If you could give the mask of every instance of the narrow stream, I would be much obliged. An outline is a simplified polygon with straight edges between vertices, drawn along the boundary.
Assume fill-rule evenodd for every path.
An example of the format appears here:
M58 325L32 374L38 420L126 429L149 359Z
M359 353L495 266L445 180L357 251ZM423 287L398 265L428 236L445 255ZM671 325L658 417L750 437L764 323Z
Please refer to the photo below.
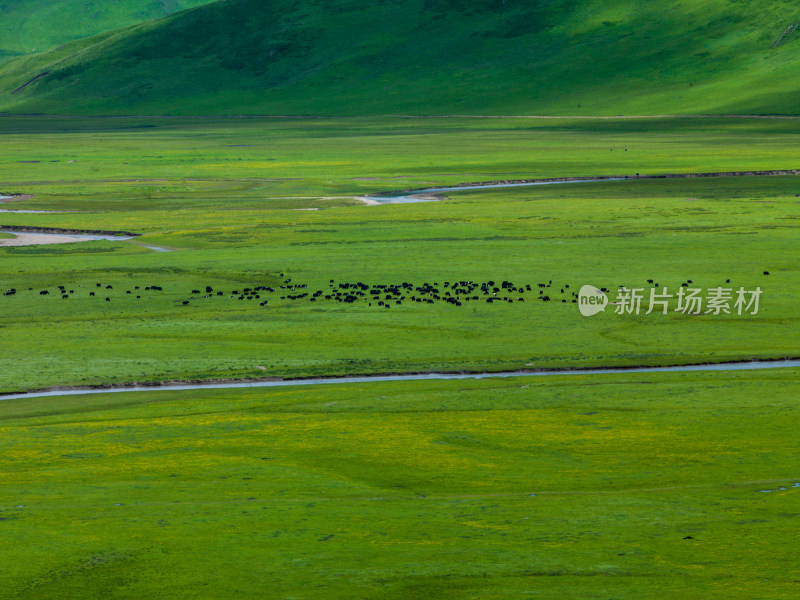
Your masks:
M544 376L562 376L641 373L676 372L756 370L800 367L800 359L785 360L741 362L660 367L602 368L575 370L551 370L456 374L437 373L340 377L268 381L260 381L225 383L204 383L122 387L98 389L81 389L35 392L0 396L0 400L100 394L112 393L174 391L210 389L265 388L334 384L437 380L458 380Z
M592 183L614 181L626 181L626 178L618 177L616 178L588 179L582 179L551 181L538 181L513 183L480 184L450 187L427 188L408 193L404 193L396 195L372 196L366 196L367 200L384 204L431 202L440 200L436 195L448 192L457 192L496 188L528 187L533 186L584 183Z
M130 236L108 235L80 234L51 233L31 232L27 232L15 230L6 230L0 229L0 233L4 233L14 235L18 237L29 236L33 239L42 239L43 243L47 240L59 240L59 243L68 243L71 241L88 241L101 240L122 241L129 240L134 238Z

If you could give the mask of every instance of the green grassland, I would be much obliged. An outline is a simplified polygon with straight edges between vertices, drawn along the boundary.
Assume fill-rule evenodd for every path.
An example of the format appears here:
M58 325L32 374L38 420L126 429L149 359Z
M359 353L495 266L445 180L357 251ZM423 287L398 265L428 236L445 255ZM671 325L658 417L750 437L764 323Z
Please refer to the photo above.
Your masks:
M516 0L405 0L394 2L224 0L153 21L101 33L48 51L0 62L0 109L17 113L84 114L279 114L306 115L469 114L617 114L797 113L797 36L792 28L800 19L796 4L785 0L767 3L759 0L705 0L688 3L594 0L539 2ZM85 9L68 3L72 12Z
M0 0L0 58L45 51L71 41L168 15L181 10L207 3L202 0L116 0L112 2L66 0Z
M637 180L453 193L441 202L367 207L357 197L373 192L497 179L791 169L800 165L800 121L723 119L573 120L489 119L73 119L0 117L0 195L33 194L0 208L63 211L55 214L0 213L0 225L138 231L136 239L0 249L0 292L14 286L18 294L0 297L0 390L182 379L316 376L374 372L666 364L797 356L799 176ZM246 390L163 391L0 401L0 557L0 598L542 598L792 598L798 577L796 543L790 532L796 509L797 370L753 372L628 374L535 377L509 380L399 382ZM288 278L324 290L330 281L376 283L511 280L518 284L547 282L556 301L562 284L650 288L649 278L672 290L690 278L701 289L726 284L764 290L759 315L580 315L572 302L410 304L385 308L270 298L270 305L191 293L208 285L225 292L251 285L279 285ZM55 286L76 290L65 301Z
M798 516L797 371L770 372L633 374L471 381L350 384L262 390L127 393L0 402L0 532L0 553L9 558L0 564L1 598L336 598L686 598L794 598L798 574L797 547L791 531Z
M515 189L457 192L441 203L365 207L354 197L371 191L498 178L790 168L798 165L798 126L794 121L671 121L662 129L636 121L317 120L307 121L57 121L65 131L42 132L40 120L8 119L1 151L0 193L33 193L35 198L6 206L65 211L57 214L0 213L0 224L133 231L145 234L136 240L0 249L0 287L18 289L16 296L1 297L3 345L0 349L0 390L9 391L49 386L180 379L334 375L379 372L689 363L797 356L797 319L794 292L798 285L796 239L800 178L791 176L609 182ZM365 305L282 300L274 294L266 307L229 298L231 290L280 283L286 278L324 291L329 281L378 283L511 280L518 284L554 281L551 303L424 305L407 303L385 310ZM560 286L649 287L648 278L673 291L689 278L703 290L724 284L764 290L759 315L617 315L610 311L590 319L582 318ZM191 292L209 285L225 297L201 298ZM74 297L62 301L56 285L75 290ZM153 127L112 130L125 124ZM143 246L173 249L164 254ZM153 284L164 292L143 292Z
M800 176L638 179L634 175L800 169L800 118L618 118L614 115L797 115L797 6L789 1L705 0L689 3L567 0L228 1L0 2L0 196L22 195L0 207L55 213L0 212L0 229L28 227L137 232L135 239L0 248L0 329L0 393L44 388L190 380L331 376L376 373L661 365L798 357ZM639 373L130 393L4 400L0 397L0 598L294 598L322 599L623 598L795 598L799 573L793 521L798 515L798 369L766 371ZM702 290L721 286L763 290L759 314L658 314L581 316L570 295L584 285L639 288L673 292L687 282ZM377 284L510 281L533 286L524 301L377 305L283 298L288 282L328 291L332 282ZM368 206L364 194L482 181L608 175L633 177L625 181L456 192L439 202ZM239 300L234 289L276 287L256 300ZM604 116L609 118L476 118L525 114ZM535 300L540 284L551 282L549 303Z

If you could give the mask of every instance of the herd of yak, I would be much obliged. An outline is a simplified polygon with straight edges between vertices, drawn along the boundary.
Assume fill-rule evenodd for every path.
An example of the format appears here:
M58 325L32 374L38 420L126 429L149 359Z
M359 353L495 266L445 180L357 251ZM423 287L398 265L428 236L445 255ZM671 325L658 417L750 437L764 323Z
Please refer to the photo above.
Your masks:
M210 284L192 291L188 298L176 301L185 307L195 302L221 297L244 302L257 302L259 306L265 307L271 303L280 305L288 302L336 302L346 304L363 303L376 308L388 308L406 303L426 304L445 303L455 306L462 306L470 302L499 303L523 302L527 300L577 302L577 293L567 285L553 287L553 282L517 285L510 281L494 282L454 281L414 284L407 282L397 283L369 284L362 282L337 282L330 280L327 289L311 290L307 284L292 283L291 277L276 286L257 285L226 291L215 290ZM84 294L59 284L55 289L27 290L43 296L59 296L64 300ZM110 284L96 283L87 296L112 301L114 286ZM152 285L143 287L137 285L124 290L124 295L140 300L145 292L163 292L163 286ZM3 292L4 297L18 294L14 287Z
M269 293L283 301L336 302L347 304L365 303L369 306L388 308L406 303L418 303L431 304L442 302L461 307L468 302L525 302L526 298L550 302L552 281L537 284L535 289L531 284L517 285L507 280L497 284L493 281L482 282L464 281L424 283L417 285L408 282L379 284L369 284L362 282L336 282L331 279L326 290L310 291L308 284L292 284L292 279L286 279L277 289L266 286L246 287L229 293L230 298L242 301L258 301L261 307L269 305ZM215 291L211 286L206 286L205 295L199 290L192 290L193 297L182 302L186 306L192 300L229 295L224 292ZM560 289L561 302L577 302L577 293L569 291L569 284Z
M331 279L326 290L318 289L312 292L307 284L293 284L290 277L276 287L257 285L233 290L229 292L216 290L210 285L204 286L204 290L194 289L188 299L183 299L176 301L184 306L211 298L228 297L233 300L244 301L258 301L259 306L265 307L279 299L283 305L288 301L321 302L335 302L347 304L364 303L371 307L388 308L406 303L431 304L440 302L460 307L469 302L500 303L511 303L535 300L546 302L555 301L577 303L579 294L567 284L553 286L553 282L518 285L510 281L496 282L492 280L480 283L469 280L413 284L408 282L379 284L369 284L362 282L337 282ZM102 298L111 303L113 284L96 283L87 296ZM58 284L53 291L46 289L38 291L39 296L59 295L65 301L77 295L75 290ZM142 287L137 285L125 290L125 295L140 300L144 292L163 292L163 286L153 285ZM2 296L14 296L18 293L16 287L3 291ZM659 287L658 283L648 278L647 283ZM685 287L693 281L690 279L680 285ZM608 292L608 288L599 288L604 292ZM769 271L764 271L763 275L770 275ZM36 293L33 287L27 290Z
M73 289L68 289L62 285L57 285L55 290L53 290L53 295L58 295L65 300L73 297L77 292ZM109 293L108 290L114 290L112 285L105 285L101 283L96 283L96 288L100 288L100 298L106 295L103 292ZM126 290L126 295L135 295L137 299L141 299L141 286L136 285L132 290ZM16 288L11 288L3 292L2 296L15 296L18 292ZM144 291L163 291L162 286L145 286ZM41 296L51 296L51 291L47 289L37 292ZM93 290L88 293L88 297L97 297L98 293ZM106 296L105 301L110 302L112 297ZM33 291L35 288L28 288L28 291Z

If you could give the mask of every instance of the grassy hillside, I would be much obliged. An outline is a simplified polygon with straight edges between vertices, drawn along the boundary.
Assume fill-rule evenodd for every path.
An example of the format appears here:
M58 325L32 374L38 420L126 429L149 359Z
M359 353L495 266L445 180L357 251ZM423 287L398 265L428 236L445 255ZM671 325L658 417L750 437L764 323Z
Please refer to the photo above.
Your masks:
M224 0L162 19L81 41L53 51L0 64L0 111L99 114L146 113L195 114L414 114L477 113L519 114L800 113L796 99L799 34L782 32L800 20L800 12L791 1L715 0L678 4L661 0L646 3L629 0L555 0L551 2L419 0L366 3L352 1ZM45 72L43 76L14 95L19 88Z
M48 50L64 43L140 22L163 17L181 10L206 3L210 0L116 0L109 2L78 0L0 0L0 58Z

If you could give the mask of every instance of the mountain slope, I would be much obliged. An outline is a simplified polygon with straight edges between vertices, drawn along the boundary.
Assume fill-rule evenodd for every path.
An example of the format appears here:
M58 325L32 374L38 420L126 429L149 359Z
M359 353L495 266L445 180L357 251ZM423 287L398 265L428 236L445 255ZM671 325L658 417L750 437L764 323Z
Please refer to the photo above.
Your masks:
M660 0L458 0L383 0L367 3L345 0L223 0L166 18L76 42L54 51L0 63L0 109L15 112L110 114L320 114L343 115L402 113L425 114L537 114L799 113L800 34L782 33L800 20L800 13L790 1L736 0L699 0L681 4Z
M166 16L191 7L207 4L210 0L115 0L111 1L63 0L0 0L0 58L47 50L64 43L141 22Z

